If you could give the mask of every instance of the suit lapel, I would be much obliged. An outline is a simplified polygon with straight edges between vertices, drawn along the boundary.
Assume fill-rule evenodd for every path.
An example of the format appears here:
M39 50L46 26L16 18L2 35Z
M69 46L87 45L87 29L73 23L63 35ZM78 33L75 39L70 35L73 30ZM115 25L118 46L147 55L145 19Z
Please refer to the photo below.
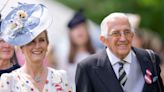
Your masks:
M147 57L146 53L143 51L139 49L135 48L133 48L133 50L135 53L138 60L143 74L144 80L145 80L146 70L150 70L150 71L152 74L151 78L153 78L153 68L151 64L151 62ZM151 84L149 84L145 81L144 88L143 87L143 92L151 92L152 91L151 88Z
M104 50L100 53L99 57L100 55L98 62L97 61L97 65L98 66L94 67L97 75L99 79L103 82L104 86L111 92L123 92L123 91L122 87L121 87L119 82L115 74L111 64L108 58L107 54L105 50Z

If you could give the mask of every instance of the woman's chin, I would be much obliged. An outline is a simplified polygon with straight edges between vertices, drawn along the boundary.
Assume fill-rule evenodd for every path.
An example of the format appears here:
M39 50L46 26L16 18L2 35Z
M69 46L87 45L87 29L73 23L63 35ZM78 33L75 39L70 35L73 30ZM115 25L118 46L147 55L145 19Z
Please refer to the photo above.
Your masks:
M38 62L42 63L44 60L44 58L40 59L42 58L33 58L33 60L32 61L36 63L40 63Z

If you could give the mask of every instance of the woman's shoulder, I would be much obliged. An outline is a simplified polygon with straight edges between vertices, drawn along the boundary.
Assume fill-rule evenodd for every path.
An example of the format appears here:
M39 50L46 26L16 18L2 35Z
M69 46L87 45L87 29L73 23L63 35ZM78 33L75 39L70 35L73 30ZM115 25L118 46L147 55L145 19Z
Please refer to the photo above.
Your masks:
M11 71L13 72L8 73L4 73L2 74L0 79L2 80L5 79L15 79L15 76L18 74L19 70L20 69L16 69L16 70Z
M13 75L10 73L3 73L1 76L0 81L7 80L12 80L13 79Z
M1 76L0 81L1 87L0 88L4 86L6 86L6 87L13 83L14 78L13 73L3 73Z
M0 82L0 92L9 92L13 89L11 88L15 88L13 87L17 84L15 84L18 78L17 79L18 75L17 77L19 70L15 70L10 73L4 73L1 75Z

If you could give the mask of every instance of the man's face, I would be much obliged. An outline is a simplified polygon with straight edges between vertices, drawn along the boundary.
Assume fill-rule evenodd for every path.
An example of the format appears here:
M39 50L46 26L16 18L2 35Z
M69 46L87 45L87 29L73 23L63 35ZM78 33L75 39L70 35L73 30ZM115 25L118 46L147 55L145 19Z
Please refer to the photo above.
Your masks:
M108 41L106 41L107 43L106 44L109 49L119 58L121 59L125 58L131 49L131 45L133 37L133 32L132 34L131 29L128 19L124 18L116 18L108 22L108 38L106 40Z

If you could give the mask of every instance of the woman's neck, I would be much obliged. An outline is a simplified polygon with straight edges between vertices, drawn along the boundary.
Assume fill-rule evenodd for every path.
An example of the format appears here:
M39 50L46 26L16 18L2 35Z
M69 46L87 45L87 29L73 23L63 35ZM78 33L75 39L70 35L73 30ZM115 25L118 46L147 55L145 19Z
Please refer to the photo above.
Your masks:
M87 50L85 46L81 46L77 48L77 52L87 52Z
M22 67L24 72L32 76L37 76L35 75L41 74L44 69L44 66L42 62L33 63L26 61L24 65Z
M24 65L22 66L21 71L25 73L27 77L28 78L29 78L36 88L39 88L37 89L41 92L42 91L45 84L46 78L47 78L48 70L46 67L44 67L43 63L39 62L35 63L31 63L26 61Z
M0 60L0 70L2 70L10 68L11 66L10 60Z

